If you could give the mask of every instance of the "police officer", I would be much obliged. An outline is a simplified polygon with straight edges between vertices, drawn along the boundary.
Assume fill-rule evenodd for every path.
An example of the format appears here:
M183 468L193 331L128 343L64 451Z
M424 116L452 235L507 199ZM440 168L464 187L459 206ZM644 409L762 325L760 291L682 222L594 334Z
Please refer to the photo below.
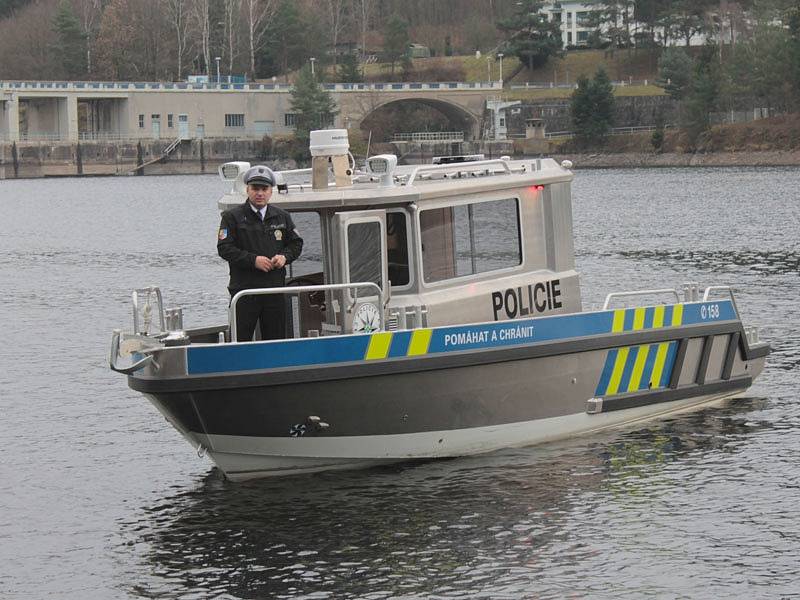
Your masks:
M258 165L247 170L243 178L247 188L247 202L223 212L219 230L217 247L219 255L229 263L230 279L228 287L231 297L243 289L281 287L285 285L285 266L300 257L303 243L288 212L269 204L275 180L273 172L266 166ZM286 328L285 294L270 294L257 296L244 296L237 302L237 341L252 341L256 323L259 319L262 340L285 338Z

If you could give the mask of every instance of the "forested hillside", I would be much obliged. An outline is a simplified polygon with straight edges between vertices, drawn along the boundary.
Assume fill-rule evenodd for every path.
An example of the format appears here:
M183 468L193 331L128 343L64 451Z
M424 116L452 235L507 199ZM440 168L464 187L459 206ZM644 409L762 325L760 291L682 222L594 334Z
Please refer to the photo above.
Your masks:
M0 0L0 78L41 79L97 79L180 80L191 74L216 74L216 60L219 56L221 74L246 75L251 78L268 78L292 71L315 57L318 65L337 61L351 49L363 49L362 54L376 57L383 53L386 30L393 18L400 18L410 41L430 47L437 56L493 49L501 38L495 23L512 12L514 0Z

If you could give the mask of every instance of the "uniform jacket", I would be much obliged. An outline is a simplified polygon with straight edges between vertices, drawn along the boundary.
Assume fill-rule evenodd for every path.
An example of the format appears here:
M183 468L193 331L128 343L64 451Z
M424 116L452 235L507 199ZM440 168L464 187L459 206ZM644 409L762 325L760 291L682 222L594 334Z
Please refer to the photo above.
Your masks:
M240 205L223 212L218 237L217 249L220 256L229 263L230 277L229 290L234 291L246 289L283 286L285 282L285 268L264 272L255 267L256 256L265 256L271 258L277 254L284 254L287 265L298 258L302 251L303 241L297 232L289 213L268 203L263 224L247 201Z

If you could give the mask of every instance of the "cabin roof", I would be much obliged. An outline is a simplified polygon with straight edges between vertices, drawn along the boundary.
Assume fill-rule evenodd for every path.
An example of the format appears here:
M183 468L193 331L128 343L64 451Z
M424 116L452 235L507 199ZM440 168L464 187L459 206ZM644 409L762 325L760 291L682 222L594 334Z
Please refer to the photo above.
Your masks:
M375 207L429 201L446 197L520 188L529 185L541 185L569 181L573 178L572 172L560 165L554 159L533 159L512 161L496 160L469 162L444 165L418 165L398 166L394 173L394 185L388 186L382 185L369 173L358 173L352 187L330 187L326 190L315 190L311 188L310 169L283 172L288 188L286 193L274 193L270 202L286 210L301 211L345 207ZM242 194L230 192L219 201L219 208L224 209L244 201Z

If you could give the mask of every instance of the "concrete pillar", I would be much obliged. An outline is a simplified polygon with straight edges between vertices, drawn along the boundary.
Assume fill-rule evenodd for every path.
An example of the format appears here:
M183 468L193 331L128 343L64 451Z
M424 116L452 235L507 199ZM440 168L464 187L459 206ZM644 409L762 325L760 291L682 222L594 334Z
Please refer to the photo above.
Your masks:
M67 141L75 143L79 141L78 110L78 99L76 95L72 94L67 97L66 107L67 105Z
M2 130L5 134L8 141L15 142L19 142L19 101L17 95L9 92L5 97L4 121Z

